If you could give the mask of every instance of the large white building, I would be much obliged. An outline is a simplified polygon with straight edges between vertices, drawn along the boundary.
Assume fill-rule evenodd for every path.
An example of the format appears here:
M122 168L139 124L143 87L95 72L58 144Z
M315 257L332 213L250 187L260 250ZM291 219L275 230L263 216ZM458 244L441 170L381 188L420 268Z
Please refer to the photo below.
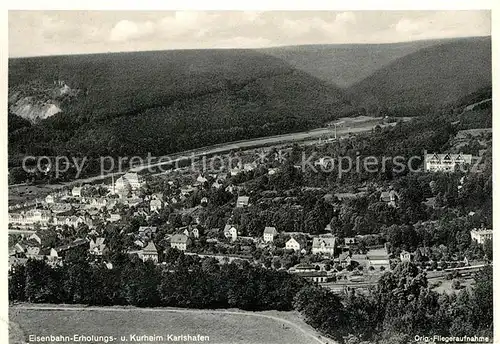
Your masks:
M133 172L128 172L116 180L114 187L114 192L120 193L124 191L128 191L131 190L133 191L138 189L142 186L142 182L141 179L137 173Z
M384 245L384 248L378 249L373 249L368 251L366 255L366 257L368 261L369 267L373 267L375 269L381 269L390 270L390 263L389 254L386 247Z
M490 229L486 229L482 228L484 229L475 229L471 230L470 235L471 233L471 239L479 244L484 244L486 240L492 240L493 238L493 231Z
M43 226L47 226L51 222L52 216L51 212L49 210L39 209L33 209L26 212L16 213L9 213L9 223L15 226L23 227L28 226L32 226L36 224Z
M470 165L472 162L472 155L468 154L454 154L450 153L440 154L435 153L429 154L425 153L425 168L427 171L436 172L440 171L445 172L450 172L454 171L456 167L466 166L466 164Z

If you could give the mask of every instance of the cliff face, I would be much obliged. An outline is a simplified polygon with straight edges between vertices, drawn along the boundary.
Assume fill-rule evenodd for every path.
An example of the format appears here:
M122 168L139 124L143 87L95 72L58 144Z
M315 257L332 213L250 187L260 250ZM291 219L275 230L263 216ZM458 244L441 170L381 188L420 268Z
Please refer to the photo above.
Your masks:
M27 84L18 86L14 89L10 90L8 102L10 112L27 120L35 124L62 111L62 103L78 94L78 90L72 89L62 81L54 81L53 84L49 84L40 82L31 82Z
M61 110L58 105L51 101L43 102L38 101L35 97L23 97L9 107L9 110L13 113L35 124L41 120L45 119L54 115L62 111Z

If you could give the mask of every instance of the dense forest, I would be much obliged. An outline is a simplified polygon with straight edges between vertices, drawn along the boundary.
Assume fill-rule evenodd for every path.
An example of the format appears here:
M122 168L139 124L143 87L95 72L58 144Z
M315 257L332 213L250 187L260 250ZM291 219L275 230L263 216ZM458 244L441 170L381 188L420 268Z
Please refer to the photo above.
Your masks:
M370 46L387 64L370 76L345 89L317 77L320 70L312 72L313 64L304 66L305 60L297 61L305 50L318 51L325 70L332 49L312 47L263 51L241 50L189 50L23 58L9 60L9 167L19 166L24 155L71 156L86 156L91 159L103 155L119 156L148 155L158 156L224 142L301 131L319 127L330 121L343 116L420 116L433 113L443 105L455 110L461 98L491 84L491 41L487 37L438 42L429 45ZM16 111L36 108L33 104L56 104L62 111L34 124L17 116ZM361 74L349 62L339 64L350 77L358 80ZM361 64L372 65L365 49L355 48ZM63 95L57 87L59 81L70 88ZM422 48L414 53L414 46Z
M376 71L372 75L348 88L348 92L363 106L377 105L382 106L391 106L397 104L401 106L427 105L444 104L456 101L460 98L477 90L491 85L492 76L491 43L490 37L480 37L455 40L424 48L401 58Z
M319 126L327 119L336 117L350 104L342 92L336 87L290 67L281 60L249 50L216 51L176 51L86 55L71 57L63 56L9 60L9 76L11 103L23 98L24 93L31 94L50 88L53 80L62 80L70 87L79 91L76 96L57 101L63 111L35 125L28 125L16 119L12 112L8 117L13 123L9 128L9 155L23 154L44 155L81 154L88 156L103 155L145 155L148 151L155 155L162 155L193 148L240 139L297 131ZM36 83L26 82L37 77Z

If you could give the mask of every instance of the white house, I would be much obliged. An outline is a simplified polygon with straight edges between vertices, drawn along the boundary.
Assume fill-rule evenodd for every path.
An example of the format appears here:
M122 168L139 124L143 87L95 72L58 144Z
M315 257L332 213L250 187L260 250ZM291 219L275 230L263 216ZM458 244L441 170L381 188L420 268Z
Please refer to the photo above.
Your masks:
M244 167L244 170L248 172L249 171L251 171L257 168L258 167L256 163L254 162L250 163L248 163L244 164L243 169Z
M197 178L197 183L201 184L205 184L203 183L207 182L207 178L206 178L200 174Z
M106 246L104 242L105 242L105 238L101 237L97 237L95 240L93 239L92 238L89 244L89 250L90 254L98 256L102 256L104 250Z
M234 185L233 184L229 184L225 189L226 193L227 192L233 193L235 189Z
M53 196L49 194L49 196L48 194L45 198L45 202L48 204L53 204L54 202L54 198Z
M192 229L191 230L188 226L184 231L183 233L187 236L190 237L199 238L200 234L199 229L195 227Z
M158 199L152 199L150 203L150 211L153 212L161 210L162 206L162 202Z
M93 208L100 209L105 208L107 204L107 199L105 198L92 198L90 202L90 206Z
M239 196L237 199L236 207L238 208L247 207L249 203L249 197L247 196Z
M194 238L199 238L200 234L198 228L196 228L196 227L192 229L191 234L192 234Z
M376 269L380 269L383 268L387 270L391 269L390 268L390 264L389 255L386 247L379 249L373 249L368 251L366 255L366 258L370 267L372 267Z
M77 216L70 216L66 218L65 223L67 225L71 227L77 228L79 225L85 223L85 221L83 217Z
M153 242L154 241L150 241L147 246L143 248L142 252L142 256L143 262L150 260L156 263L158 262L158 253L156 247Z
M226 225L224 229L224 236L227 238L231 238L231 241L235 241L237 239L238 235L237 228L231 225Z
M115 222L121 220L121 215L119 214L110 214L109 221L110 222Z
M73 197L81 197L81 195L82 187L73 187L73 188L71 193Z
M301 250L302 249L304 245L301 245L295 238L291 237L285 244L285 249L290 250L296 251L296 252Z
M124 180L126 180L130 186L132 190L134 190L138 189L142 186L142 182L138 174L134 172L127 172L122 176Z
M263 238L264 242L273 242L274 238L278 233L275 227L265 227L263 234Z
M315 254L323 254L334 255L334 253L336 238L334 237L315 237L314 239L313 237L312 249L312 253Z
M131 190L132 189L129 182L123 176L119 178L118 178L114 184L113 188L114 192L119 194L120 197L125 197Z
M380 198L381 201L387 203L388 205L389 206L394 208L397 207L397 201L398 201L400 197L398 193L394 190L389 190L391 191L386 191L381 193Z
M411 260L411 253L410 253L406 251L402 251L400 254L400 258L401 262L410 262Z
M176 234L171 237L170 242L170 246L179 250L184 251L186 250L190 243L190 241L189 237L183 234Z

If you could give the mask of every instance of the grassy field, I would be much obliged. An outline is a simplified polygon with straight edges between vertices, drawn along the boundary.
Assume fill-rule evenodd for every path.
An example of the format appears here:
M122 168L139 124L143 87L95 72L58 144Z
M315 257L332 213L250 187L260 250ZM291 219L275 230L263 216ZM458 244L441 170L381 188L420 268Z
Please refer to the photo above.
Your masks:
M89 310L78 308L42 309L28 309L14 306L10 308L10 344L24 343L30 335L42 336L47 335L111 335L116 337L116 342L121 342L121 336L140 335L163 335L165 339L168 334L179 335L198 335L209 336L209 343L231 344L244 343L308 344L313 343L334 343L329 340L319 340L313 329L301 321L297 314L292 312L235 312L227 313L208 310L204 311L171 309L103 308L93 308Z

